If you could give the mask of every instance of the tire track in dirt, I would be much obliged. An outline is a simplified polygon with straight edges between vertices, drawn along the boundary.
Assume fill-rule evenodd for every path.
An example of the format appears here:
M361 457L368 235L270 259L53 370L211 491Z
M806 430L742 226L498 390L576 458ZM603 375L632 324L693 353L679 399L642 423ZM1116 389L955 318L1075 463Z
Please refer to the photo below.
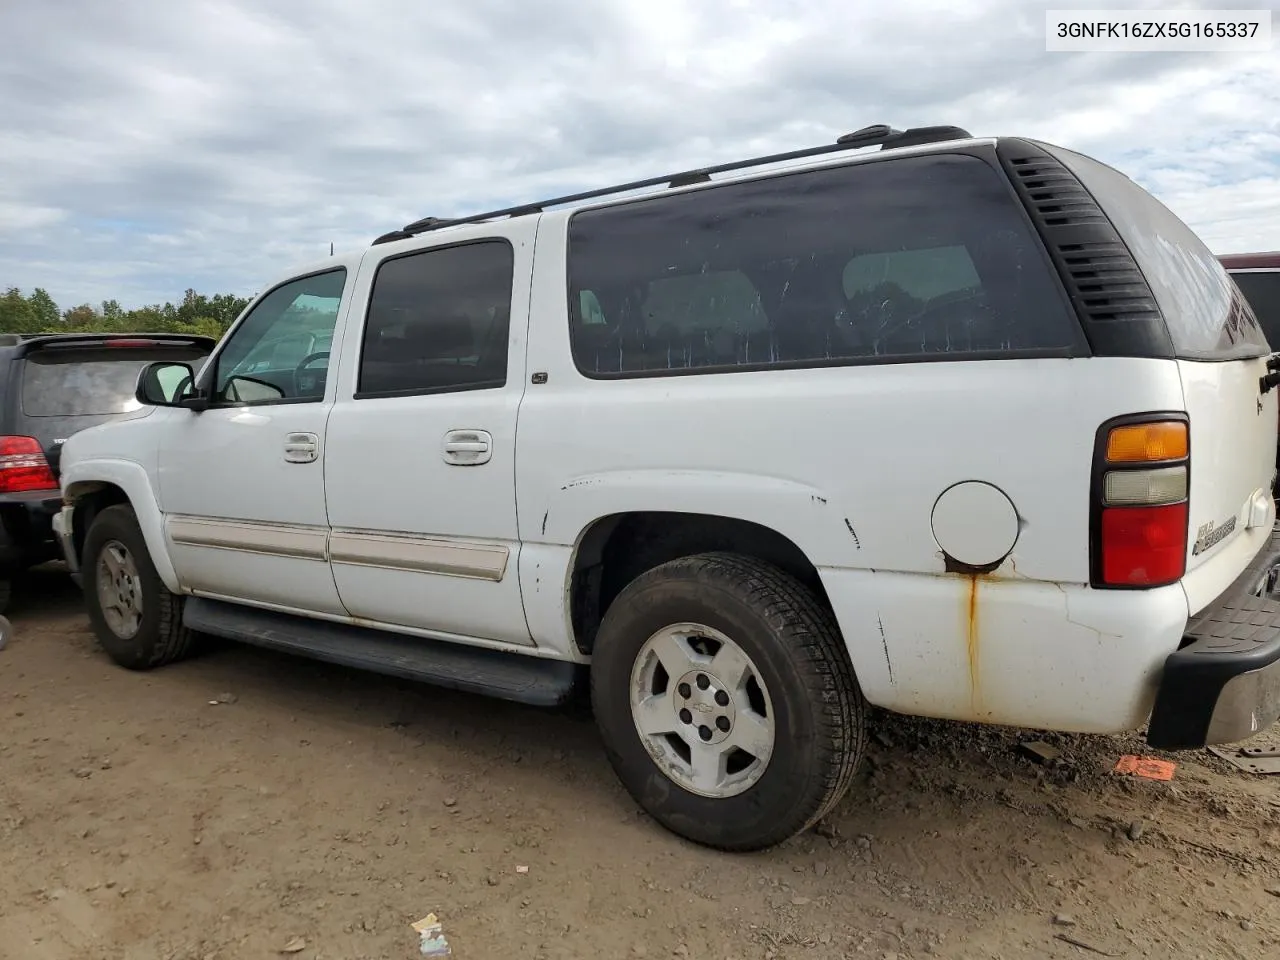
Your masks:
M1271 780L1239 777L1207 754L1180 754L1178 775L1170 785L1116 778L1108 772L1118 754L1142 750L1136 738L1047 737L1064 752L1059 766L1039 766L1016 753L1019 732L878 716L878 734L850 792L817 830L770 852L735 857L693 847L659 829L638 811L611 775L589 719L483 700L230 645L152 674L116 669L94 648L74 589L55 573L37 575L14 606L14 642L0 654L0 878L0 959L218 960L273 955L292 936L308 940L303 956L408 957L417 949L409 922L435 911L458 957L875 958L1083 957L1080 949L1054 938L1060 931L1121 956L1262 958L1280 953L1280 864L1280 796ZM1144 823L1138 841L1128 839L1133 821Z

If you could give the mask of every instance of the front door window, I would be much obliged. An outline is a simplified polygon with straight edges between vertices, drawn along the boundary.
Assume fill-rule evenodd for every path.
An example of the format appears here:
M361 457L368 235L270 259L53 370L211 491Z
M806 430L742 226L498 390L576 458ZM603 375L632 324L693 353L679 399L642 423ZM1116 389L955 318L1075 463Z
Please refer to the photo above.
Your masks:
M217 358L212 401L216 404L258 404L287 401L321 401L324 396L330 349L347 274L342 268L286 282L261 299L229 338Z

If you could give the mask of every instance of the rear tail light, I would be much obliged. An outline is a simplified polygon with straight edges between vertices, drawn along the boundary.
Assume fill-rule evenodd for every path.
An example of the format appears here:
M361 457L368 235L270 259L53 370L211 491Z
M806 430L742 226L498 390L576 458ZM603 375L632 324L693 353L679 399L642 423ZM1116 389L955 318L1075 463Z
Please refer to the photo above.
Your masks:
M1160 507L1105 507L1102 514L1102 579L1107 586L1155 586L1176 582L1184 573L1185 565L1188 504L1184 502Z
M1094 586L1142 588L1176 583L1185 573L1188 530L1189 460L1189 429L1185 418L1157 418L1102 428L1095 467L1094 510L1093 576Z
M1188 435L1186 422L1177 421L1158 421L1147 423L1130 424L1111 428L1108 433L1106 449L1106 460L1111 463L1150 463L1185 459L1188 454Z
M34 438L22 436L0 436L0 493L10 493L58 489L58 482L52 472L39 442Z
M1145 470L1111 471L1105 475L1104 488L1104 502L1106 506L1154 506L1184 502L1188 495L1188 475L1185 467L1179 467Z

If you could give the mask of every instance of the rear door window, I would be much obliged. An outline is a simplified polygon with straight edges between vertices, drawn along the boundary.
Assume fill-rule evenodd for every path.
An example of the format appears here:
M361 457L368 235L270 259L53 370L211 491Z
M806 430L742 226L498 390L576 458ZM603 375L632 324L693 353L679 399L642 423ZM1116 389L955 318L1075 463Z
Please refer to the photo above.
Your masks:
M1251 308L1228 276L1226 270L1196 234L1155 197L1114 168L1081 154L1048 144L1037 144L1072 170L1110 219L1142 271L1163 314L1177 357L1192 360L1226 360L1260 356L1268 352L1267 340Z
M798 367L861 363L1072 355L1085 352L1082 335L1040 245L1001 173L976 156L928 155L794 173L579 212L570 219L568 260L573 354L578 368L589 377L723 372L759 367Z
M363 342L356 398L392 397L505 387L507 380L511 304L514 279L514 247L504 239L487 239L446 247L431 248L388 259L378 267L373 284Z

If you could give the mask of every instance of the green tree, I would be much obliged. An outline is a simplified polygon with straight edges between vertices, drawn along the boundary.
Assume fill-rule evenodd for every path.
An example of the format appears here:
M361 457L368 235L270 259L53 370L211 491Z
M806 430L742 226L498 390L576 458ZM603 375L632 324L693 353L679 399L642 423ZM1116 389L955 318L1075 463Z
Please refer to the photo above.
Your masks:
M20 288L10 287L0 297L0 333L69 332L174 332L220 337L246 307L249 299L232 294L204 295L192 289L186 290L178 303L150 304L126 311L115 298L102 301L100 310L86 303L61 312L47 292L37 287L30 296L24 295Z
M196 323L188 325L188 329L183 331L215 338L220 338L227 328L216 319L211 317L200 318Z
M60 312L58 307L46 290L36 287L28 300L37 322L37 328L41 330L52 331L57 329L61 320Z
M101 317L93 307L86 303L70 309L64 312L63 320L67 328L77 331L91 331L99 329Z
M157 304L139 308L129 311L122 317L120 328L140 332L162 332L169 328L162 305Z
M179 324L191 324L210 314L208 298L189 288L184 293L183 300L176 310L176 319Z
M29 300L21 292L20 288L12 287L7 289L0 299L0 333L34 333L39 322Z
M250 301L249 298L241 297L229 294L217 294L210 299L211 314L221 326L223 330L229 327L245 309Z

